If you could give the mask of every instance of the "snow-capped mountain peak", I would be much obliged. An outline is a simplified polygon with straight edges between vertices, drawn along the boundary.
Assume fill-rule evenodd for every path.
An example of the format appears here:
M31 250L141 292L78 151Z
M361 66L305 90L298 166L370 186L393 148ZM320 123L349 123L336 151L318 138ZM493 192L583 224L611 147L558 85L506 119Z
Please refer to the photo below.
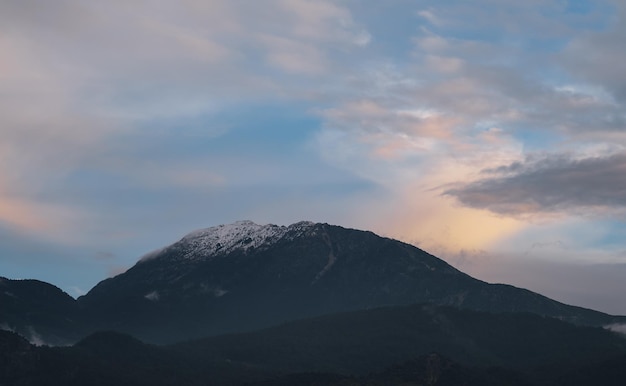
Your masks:
M283 238L288 234L297 235L315 225L314 223L305 221L296 223L288 226L280 226L272 224L260 225L248 220L228 224L220 225L208 228L197 230L186 235L177 244L184 246L186 258L196 258L200 256L206 256L229 253L235 250L241 250L245 252L251 249L256 249L264 245L270 245Z

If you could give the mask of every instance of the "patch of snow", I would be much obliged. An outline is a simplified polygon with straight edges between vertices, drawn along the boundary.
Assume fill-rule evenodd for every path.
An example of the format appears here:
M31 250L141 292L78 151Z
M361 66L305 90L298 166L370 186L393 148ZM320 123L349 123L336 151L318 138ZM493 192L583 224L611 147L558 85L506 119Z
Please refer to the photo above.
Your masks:
M145 295L144 297L149 300L155 302L159 300L159 293L155 290Z
M217 299L217 297L221 297L229 292L229 291L221 289L222 288L216 288L213 292L214 295Z
M313 222L301 222L293 224L289 226L280 226L271 224L265 225L260 225L250 221L239 221L232 224L222 225L195 231L185 236L179 243L185 247L185 258L189 258L220 254L227 254L236 250L246 251L273 244L282 239L289 234L296 237L302 234L315 225Z
M207 283L200 283L199 288L200 292L204 294L210 294L214 296L216 298L221 297L228 293L230 291L226 290L225 290L218 286L212 286Z
M73 296L74 298L79 297L86 294L88 292L76 286L70 286L69 289L73 294L75 296Z

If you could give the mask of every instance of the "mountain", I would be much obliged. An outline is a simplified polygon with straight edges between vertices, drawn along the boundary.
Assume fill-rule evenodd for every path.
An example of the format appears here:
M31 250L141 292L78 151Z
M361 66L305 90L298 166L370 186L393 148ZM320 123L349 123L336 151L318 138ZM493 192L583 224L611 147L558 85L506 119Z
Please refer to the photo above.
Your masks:
M53 345L62 344L80 339L85 332L84 327L86 322L78 308L74 299L69 295L53 285L37 280L11 280L0 276L0 329L14 331L34 342L40 344L44 343Z
M29 338L30 342L11 331L0 331L0 386L79 385L281 385L498 385L525 386L602 384L621 385L626 377L626 337L599 327L625 319L560 303L535 293L506 285L485 283L462 273L441 260L413 246L367 232L305 221L288 226L258 225L247 221L195 231L169 246L144 256L129 271L101 282L77 301L56 287L39 281L0 279L0 326ZM61 344L79 342L67 347L38 346L42 343Z
M397 306L347 312L321 316L292 322L254 332L216 336L172 345L181 355L216 360L227 357L232 363L288 373L310 371L346 374L364 374L383 371L388 367L435 351L466 366L492 366L513 369L526 372L550 364L576 364L607 360L626 354L626 338L603 328L577 326L551 318L528 313L492 313L425 304L423 305Z
M111 329L128 333L150 342L165 343L198 337L263 328L291 320L345 311L428 302L441 305L494 312L530 312L584 325L603 325L616 322L618 318L594 311L566 305L527 290L500 284L489 284L468 276L435 257L414 246L367 232L320 223L300 222L289 226L261 225L246 221L195 231L174 244L145 256L127 272L101 282L77 302L93 322L90 330Z
M163 344L206 336L254 330L293 320L346 311L368 309L384 306L430 303L491 312L531 312L581 325L600 326L624 321L624 317L617 317L560 303L530 291L500 284L489 284L468 276L435 257L414 246L367 232L319 223L301 222L288 226L262 225L244 221L195 231L173 244L145 256L126 272L101 282L86 295L75 300L56 287L36 280L0 280L0 329L15 330L35 344L69 345L89 333L102 330L113 330L130 334L147 342Z
M100 332L89 336L71 347L35 347L13 333L0 331L0 385L169 385L357 385L502 385L521 386L602 384L606 386L621 385L626 377L626 339L602 328L576 326L555 319L527 313L489 313L429 305L410 305L347 312L302 320L250 333L225 335L163 346L154 346L117 332Z

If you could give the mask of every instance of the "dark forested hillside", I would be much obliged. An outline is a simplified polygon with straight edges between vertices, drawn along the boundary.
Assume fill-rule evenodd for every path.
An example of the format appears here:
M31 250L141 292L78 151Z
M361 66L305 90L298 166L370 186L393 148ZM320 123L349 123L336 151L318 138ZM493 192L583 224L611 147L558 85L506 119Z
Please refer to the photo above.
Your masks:
M392 385L582 385L583 380L603 380L603 385L618 385L616 379L626 374L626 341L623 337L599 328L575 326L564 322L531 314L506 313L495 314L428 305L418 305L350 312L303 320L251 333L220 336L166 346L154 346L117 332L102 332L90 336L71 347L36 347L11 332L0 332L0 379L4 380L0 385L172 385L177 384L254 385Z
M64 344L80 339L87 331L87 321L73 298L55 286L38 280L11 280L0 276L0 329L11 330L17 332L31 341L40 344L49 344L53 345Z

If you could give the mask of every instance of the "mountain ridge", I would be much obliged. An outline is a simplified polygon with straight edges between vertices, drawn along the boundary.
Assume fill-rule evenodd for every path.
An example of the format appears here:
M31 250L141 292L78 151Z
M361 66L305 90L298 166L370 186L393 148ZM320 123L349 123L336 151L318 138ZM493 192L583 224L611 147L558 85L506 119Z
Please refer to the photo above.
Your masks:
M103 281L77 301L86 308L97 309L96 318L105 321L99 328L113 326L147 340L165 343L175 340L262 328L291 320L332 313L384 306L403 305L426 302L492 312L529 311L579 324L602 325L615 321L613 317L599 312L560 303L530 291L503 284L489 284L471 277L438 258L412 245L366 231L351 229L324 223L299 222L289 226L261 225L244 221L195 231L147 258L142 259L125 273ZM162 342L164 329L174 334ZM108 318L121 308L121 317Z
M62 345L80 338L85 331L83 327L86 322L76 306L76 300L56 286L39 280L31 279L11 279L0 277L0 329L14 331L27 338L32 343L43 344Z
M531 291L503 284L489 284L465 274L444 261L412 245L364 231L327 224L302 221L286 226L256 224L250 221L240 221L236 223L195 230L172 244L143 256L126 272L100 282L85 295L78 298L70 305L73 324L66 325L74 330L65 334L67 343L75 342L79 335L100 330L114 330L131 334L151 343L167 343L199 337L254 330L298 319L354 310L429 302L435 304L492 312L531 312L560 319L577 324L599 326L622 322L626 319L579 307L563 304ZM63 330L55 330L51 340L42 335L42 341L63 344ZM46 318L41 318L42 328L34 322L30 324L34 331L48 328ZM7 326L24 334L25 326ZM52 313L56 319L67 317L62 313Z
M303 221L297 222L288 226L281 226L273 224L260 225L248 220L241 220L230 224L223 224L211 227L198 229L187 234L174 244L186 243L192 246L191 250L185 257L192 258L200 254L205 255L220 255L227 254L236 249L240 249L246 251L251 248L254 249L264 245L270 244L280 239L290 232L297 231L306 231L307 228L315 225L315 223L308 221ZM167 248L171 247L171 245L145 255L139 259L139 262L153 258L159 255Z

